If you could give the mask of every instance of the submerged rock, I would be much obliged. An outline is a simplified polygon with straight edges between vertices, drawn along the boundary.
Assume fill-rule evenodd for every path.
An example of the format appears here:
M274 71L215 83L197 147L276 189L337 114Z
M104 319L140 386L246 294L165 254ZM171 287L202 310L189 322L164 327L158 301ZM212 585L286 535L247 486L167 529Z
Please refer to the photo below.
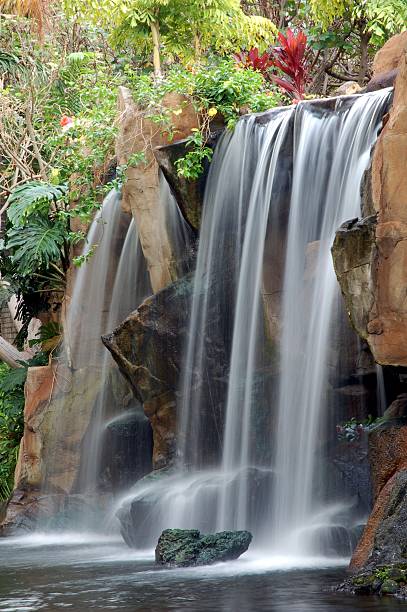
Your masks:
M251 533L247 531L225 531L213 534L201 535L200 530L166 529L160 536L155 552L156 564L178 567L206 565L224 561L235 560L247 551L252 539Z

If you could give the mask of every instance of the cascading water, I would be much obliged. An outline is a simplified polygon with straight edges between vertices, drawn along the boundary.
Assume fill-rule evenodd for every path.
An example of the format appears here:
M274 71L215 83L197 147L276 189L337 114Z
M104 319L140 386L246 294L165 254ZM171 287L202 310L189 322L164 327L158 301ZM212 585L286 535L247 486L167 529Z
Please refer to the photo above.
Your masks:
M326 388L329 334L342 314L330 251L335 231L343 221L360 213L359 187L390 93L386 91L368 95L327 103L307 103L240 120L233 134L225 133L217 146L207 182L183 371L181 379L178 427L178 458L176 466L165 476L144 479L122 499L124 506L130 504L137 517L135 542L152 545L162 530L169 527L198 528L204 531L248 528L274 553L311 554L327 552L310 544L315 523L332 524L337 507L327 510L326 493L318 488L319 437L323 431L328 409Z
M83 254L92 256L78 270L69 307L64 338L66 358L74 372L82 371L81 383L85 389L97 388L95 395L90 394L93 405L85 407L89 423L88 432L82 444L80 473L76 481L63 483L67 491L97 493L103 423L107 416L114 414L111 395L111 372L117 368L101 341L101 335L114 327L136 308L151 291L145 263L140 247L134 221L130 221L130 217L121 211L119 192L114 190L105 199L90 228ZM56 427L64 422L64 430L59 431L55 437L57 441L74 437L76 422L56 416ZM45 484L46 490L51 490L55 484L52 468L57 462L58 447L51 449L47 463L51 469ZM126 382L117 374L115 382L115 395L124 397L128 393ZM60 407L64 412L71 409L68 398Z
M336 113L321 117L305 105L300 105L296 114L294 129L294 171L289 223L282 317L281 369L274 465L276 482L273 488L272 517L273 548L294 555L320 553L318 541L314 528L329 526L333 518L321 501L318 491L322 475L318 440L323 438L327 407L326 388L329 339L333 326L340 324L335 318L341 298L332 263L330 251L336 230L345 220L360 216L360 186L363 174L368 165L371 148L375 140L389 92L385 91L371 96L358 97L350 107L349 101L339 102ZM313 282L306 282L306 257L308 248L313 249Z
M174 260L173 265L175 269L177 276L180 277L190 271L193 258L194 242L194 236L192 230L183 217L177 202L172 193L169 184L160 170L159 178L160 186L160 211L162 215L161 222L161 226L165 228L167 236L172 248Z

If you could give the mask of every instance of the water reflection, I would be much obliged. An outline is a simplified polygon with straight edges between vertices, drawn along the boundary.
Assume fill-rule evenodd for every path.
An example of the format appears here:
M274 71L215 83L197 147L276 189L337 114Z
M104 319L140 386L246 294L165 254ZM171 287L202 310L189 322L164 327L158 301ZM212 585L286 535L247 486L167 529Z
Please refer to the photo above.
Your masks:
M407 603L388 598L353 598L323 590L343 579L345 567L328 567L322 559L261 558L252 553L235 562L200 568L165 570L154 567L153 551L138 552L130 550L119 541L112 539L100 542L93 536L69 534L37 535L0 541L0 612L13 612L45 610L52 612L65 608L76 612L88 610L109 610L161 612L169 610L244 612L254 611L291 612L337 612L354 611L366 612L407 609ZM320 568L298 567L310 563L326 565ZM289 570L290 563L298 568Z

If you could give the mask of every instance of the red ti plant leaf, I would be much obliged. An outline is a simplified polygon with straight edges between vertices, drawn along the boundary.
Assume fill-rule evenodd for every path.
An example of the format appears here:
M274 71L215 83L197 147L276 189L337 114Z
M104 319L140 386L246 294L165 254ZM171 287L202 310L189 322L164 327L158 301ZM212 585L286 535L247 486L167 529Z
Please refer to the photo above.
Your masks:
M267 71L272 65L269 54L265 52L260 56L259 53L258 48L251 48L248 52L244 52L238 53L234 55L235 59L246 68L251 68L260 71L267 79Z
M281 77L273 73L269 73L268 77L286 91L293 99L298 100L303 99L305 91L305 86L309 79L306 56L307 46L307 37L301 30L295 35L291 29L288 29L285 37L280 31L278 38L280 45L271 49L270 54L270 62L272 66L282 71L285 76Z

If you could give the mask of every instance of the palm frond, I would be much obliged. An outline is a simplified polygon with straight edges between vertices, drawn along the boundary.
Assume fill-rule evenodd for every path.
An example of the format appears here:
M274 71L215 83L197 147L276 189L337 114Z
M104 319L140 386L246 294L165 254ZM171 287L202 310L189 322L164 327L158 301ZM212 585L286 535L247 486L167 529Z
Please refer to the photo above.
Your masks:
M34 20L37 26L40 36L42 36L44 31L44 27L47 20L50 4L50 0L0 0L0 9L4 12L18 15L24 17L28 17Z

